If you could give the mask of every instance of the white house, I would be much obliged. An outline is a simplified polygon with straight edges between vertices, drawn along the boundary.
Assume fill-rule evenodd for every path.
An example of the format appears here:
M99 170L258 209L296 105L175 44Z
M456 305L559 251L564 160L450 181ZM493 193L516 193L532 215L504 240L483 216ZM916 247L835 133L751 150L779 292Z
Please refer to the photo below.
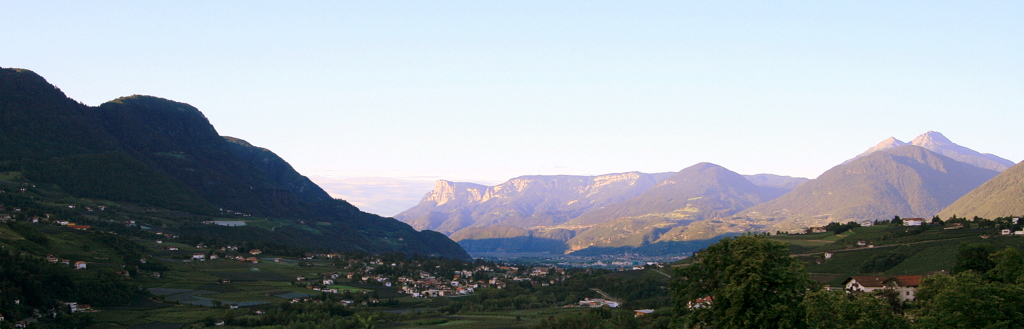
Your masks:
M868 220L864 220L859 223L862 227L869 227L873 226L873 221Z
M845 289L850 292L869 292L881 289L893 289L898 292L902 301L914 300L916 290L923 276L919 275L904 275L902 276L854 276L850 277L844 281Z
M926 221L922 218L909 218L903 220L904 226L920 226Z

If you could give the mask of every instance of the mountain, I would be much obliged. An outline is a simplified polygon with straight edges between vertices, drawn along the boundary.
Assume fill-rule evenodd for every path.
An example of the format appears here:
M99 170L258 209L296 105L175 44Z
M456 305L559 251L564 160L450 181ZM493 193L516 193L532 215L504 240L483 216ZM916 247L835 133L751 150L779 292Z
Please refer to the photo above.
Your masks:
M621 218L650 216L691 220L728 216L738 211L782 195L789 190L781 188L771 188L757 186L744 177L723 167L709 163L699 163L672 175L638 196L604 207L592 210L571 221L568 225L591 225Z
M658 242L672 241L672 234L662 236L692 222L728 216L747 208L778 197L789 189L757 186L745 177L720 166L709 163L700 163L684 169L660 182L654 187L631 199L589 211L563 226L583 229L567 243L571 252L593 247L615 248L620 247L639 247Z
M40 76L28 70L0 68L0 129L0 171L17 172L34 183L47 184L74 197L100 199L137 206L166 208L180 218L159 224L183 235L206 239L224 239L230 237L287 244L295 248L347 250L352 251L416 253L468 259L468 254L451 240L435 232L419 232L399 221L365 213L345 201L333 199L272 152L233 138L222 137L199 110L187 104L150 96L137 95L119 98L96 107L90 107L70 99ZM251 226L238 227L196 226L195 222L240 214L277 223L265 229Z
M897 215L903 217L931 217L960 197L998 174L998 172L961 162L914 145L905 145L874 152L835 167L779 198L750 208L737 215L748 221L760 222L766 229L787 231L822 225L832 221L841 222L857 220L887 219Z
M991 219L1002 217L1020 216L1024 215L1024 161L1011 167L954 202L939 213L940 218L948 218L954 215L961 217L972 218L976 216Z
M418 205L395 216L399 220L408 223L417 229L431 229L450 235L462 230L480 228L495 225L523 228L558 225L577 217L588 210L629 199L642 193L656 184L666 175L631 172L596 176L521 176L491 187L470 183L461 183L438 180L435 189L426 195Z
M779 188L787 190L791 190L811 179L800 177L796 177L768 174L757 174L755 175L742 175L748 180L755 185L764 187Z
M865 151L854 158L843 163L847 163L855 159L866 156L875 152L889 149L894 148L901 146L908 145L908 143L899 140L893 137L889 137L881 142Z
M921 147L961 162L967 163L982 168L1001 172L1014 165L1012 161L990 154L978 152L968 148L955 144L939 132L929 131L918 136L909 143L905 143L892 137L885 140L854 158L855 159L866 156L875 152L906 145L913 145ZM852 159L845 163L848 163L854 159Z
M302 202L316 202L333 200L331 196L308 178L298 173L291 165L271 151L267 149L255 146L241 139L224 136L229 148L235 157L254 166L280 186L291 193Z
M588 248L610 248L609 252L630 252L638 248L647 248L655 252L672 252L672 247L648 248L652 243L677 242L664 233L696 221L727 215L779 196L808 179L766 174L743 176L713 164L701 163L675 173L649 174L634 172L593 176L521 176L495 186L443 181L438 181L433 191L425 195L421 203L395 217L419 229L430 229L445 233L469 251L476 252L510 251L527 252L578 252ZM675 247L695 248L706 245L706 242L682 244Z

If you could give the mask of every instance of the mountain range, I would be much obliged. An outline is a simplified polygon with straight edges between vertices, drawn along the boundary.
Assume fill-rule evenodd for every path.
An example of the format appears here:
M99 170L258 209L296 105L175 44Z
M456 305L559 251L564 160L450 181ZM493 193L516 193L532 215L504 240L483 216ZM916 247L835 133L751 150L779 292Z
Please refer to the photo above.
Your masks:
M92 108L71 99L40 76L26 69L0 69L0 149L0 171L17 172L34 183L47 184L74 197L106 200L126 204L167 209L185 220L163 222L171 228L197 235L226 234L290 245L296 248L376 252L399 252L467 259L468 255L460 246L441 234L429 231L419 232L399 221L363 212L345 201L334 199L271 151L254 146L241 139L221 136L200 111L190 105L156 97L138 95L119 98ZM279 226L267 230L251 227L194 229L194 221L241 214L271 220Z
M684 252L678 248L698 248L720 237L752 231L797 231L831 222L889 219L893 217L931 217L997 175L1009 177L1022 170L1008 170L1014 163L998 156L980 153L954 143L940 133L929 131L908 143L889 138L850 160L838 165L813 180L766 174L743 176L715 164L701 163L675 173L648 174L636 172L595 176L522 176L494 186L442 181L418 205L394 216L418 229L433 229L445 233L471 252L518 251L541 251L590 254L605 252ZM1005 198L1021 200L1020 183L1001 184Z

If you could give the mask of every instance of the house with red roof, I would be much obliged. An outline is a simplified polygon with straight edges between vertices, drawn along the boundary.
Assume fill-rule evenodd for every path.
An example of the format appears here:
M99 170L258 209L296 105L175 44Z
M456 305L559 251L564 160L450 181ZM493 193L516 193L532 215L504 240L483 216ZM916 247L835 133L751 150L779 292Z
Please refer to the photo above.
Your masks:
M903 275L901 276L852 276L845 280L843 283L847 292L870 292L882 289L892 289L898 292L902 301L914 300L915 294L923 275Z

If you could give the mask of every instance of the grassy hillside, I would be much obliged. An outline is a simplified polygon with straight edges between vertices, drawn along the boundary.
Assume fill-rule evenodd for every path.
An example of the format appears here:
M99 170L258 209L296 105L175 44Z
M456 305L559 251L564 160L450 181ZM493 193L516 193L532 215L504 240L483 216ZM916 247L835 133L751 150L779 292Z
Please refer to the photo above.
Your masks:
M962 217L972 218L976 216L987 218L1003 216L1019 216L1024 215L1024 162L1012 167L968 193L944 209L938 216L945 218L955 215Z
M837 286L850 275L922 275L939 271L949 271L954 267L956 254L960 245L966 243L980 243L992 245L998 251L1010 246L1024 251L1024 237L999 235L1001 228L1020 229L1019 225L1012 225L1006 217L1000 222L967 222L963 228L951 229L951 223L912 227L890 224L877 225L870 227L856 227L843 233L791 234L772 235L771 239L789 244L791 253L806 264L806 268L812 277L826 284ZM825 252L832 253L831 258L825 259Z

